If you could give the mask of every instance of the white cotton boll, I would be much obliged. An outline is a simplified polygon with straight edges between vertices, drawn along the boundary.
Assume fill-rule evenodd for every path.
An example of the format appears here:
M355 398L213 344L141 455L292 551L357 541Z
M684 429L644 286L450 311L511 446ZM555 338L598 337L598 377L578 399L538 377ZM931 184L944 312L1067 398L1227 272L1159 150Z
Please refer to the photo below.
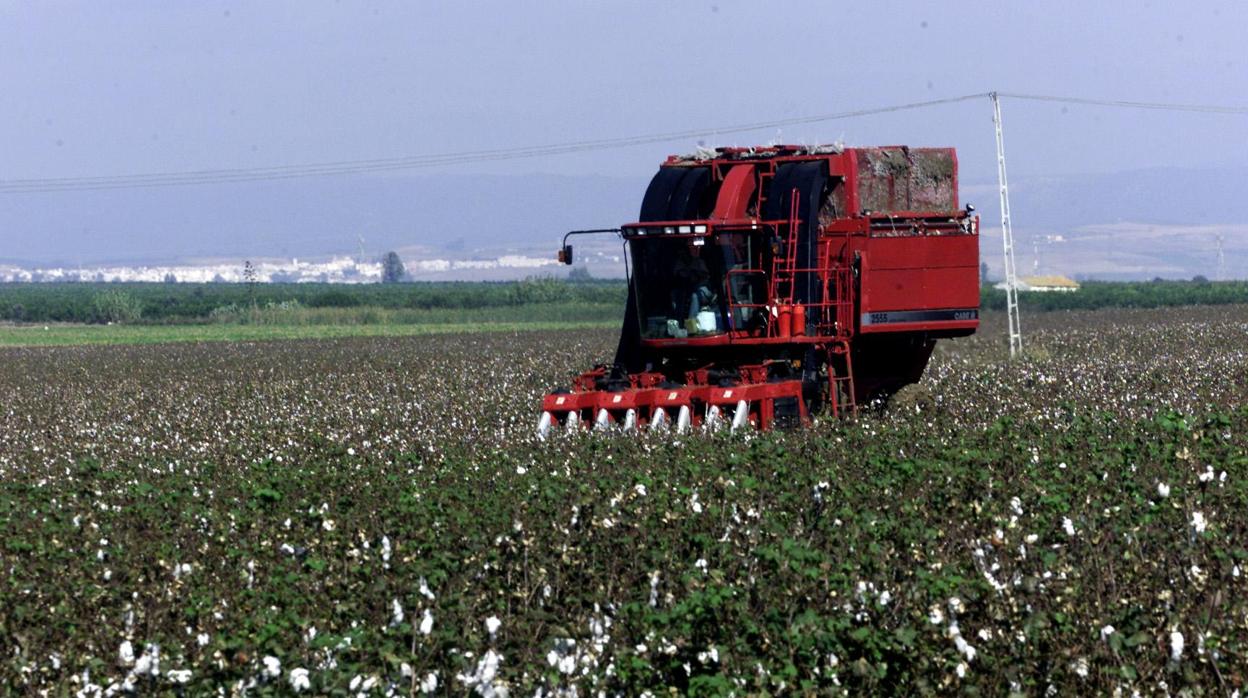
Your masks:
M1197 534L1205 532L1207 525L1206 520L1202 512L1197 511L1192 514L1191 524Z
M264 669L263 673L268 677L275 678L281 675L280 660L273 656L270 655L263 658Z
M1184 636L1176 630L1171 633L1170 638L1171 660L1177 662L1181 659L1185 643Z
M967 662L973 661L978 651L966 641L962 635L959 627L957 623L953 621L947 629L947 634L954 642L957 651L966 657Z
M420 633L427 636L431 633L434 621L432 613L429 609L425 609L419 628Z
M206 633L201 633L197 635L197 644L201 647L208 645L210 641L210 636Z
M718 649L713 646L704 651L698 653L699 662L703 664L718 663L719 659Z
M939 605L933 604L930 609L928 620L932 625L941 625L944 621L944 615Z
M700 558L695 562L695 566L704 573L706 573L708 566L708 562L704 558Z
M159 674L159 647L154 644L147 644L143 653L135 662L134 673L140 676L149 674L155 676Z
M430 672L420 681L420 689L422 693L431 694L437 690L438 684L438 677L436 672Z
M424 577L420 577L418 584L418 592L430 600L434 600L435 596L428 586Z
M557 667L560 672L564 674L571 674L575 671L576 665L576 657L573 655L568 655L560 658L558 661Z
M1212 466L1207 466L1207 469L1199 475L1200 482L1204 483L1209 482L1213 480L1215 476Z
M485 620L485 625L489 635L493 638L501 626L501 620L495 616L491 616Z
M1162 498L1168 498L1170 494L1170 486L1165 483L1158 483L1157 488L1158 495Z
M498 673L498 669L503 657L490 649L482 657L472 674L459 674L457 678L469 687L476 687L478 693L484 696L498 696L502 693L494 688L493 684Z
M179 684L185 684L189 682L192 676L192 672L189 670L171 670L166 673L166 676L173 682Z
M325 519L322 523L322 528L327 532L331 532L335 530L336 525L334 521L330 519Z
M1206 578L1204 571L1197 565L1191 565L1189 569L1189 574L1197 583L1203 583Z
M1107 641L1110 636L1116 632L1115 627L1107 623L1100 631L1100 636L1102 641Z
M965 662L960 662L955 666L955 671L956 675L960 678L964 678L968 670L968 666Z
M1067 517L1063 517L1062 525L1063 529L1067 536L1073 537L1076 532L1072 521Z
M391 626L397 626L401 624L405 621L405 614L401 604L397 598L392 600L392 613Z
M121 643L119 650L119 658L121 663L128 666L133 664L135 661L135 657L132 643L128 640L126 640Z
M291 670L288 680L291 687L295 692L301 692L310 688L309 671L305 668L300 667Z

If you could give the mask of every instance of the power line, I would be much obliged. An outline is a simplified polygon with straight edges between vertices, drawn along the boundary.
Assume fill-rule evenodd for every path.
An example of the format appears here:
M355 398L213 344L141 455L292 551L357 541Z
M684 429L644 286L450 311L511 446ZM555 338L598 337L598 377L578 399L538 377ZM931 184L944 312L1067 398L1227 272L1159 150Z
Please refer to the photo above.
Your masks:
M660 142L738 133L902 111L955 103L985 97L987 93L969 95L874 108L721 127L533 146L424 155L385 159L346 161L260 168L215 170L69 178L0 180L0 193L24 193L152 187L284 179L325 175L366 173L535 157L629 147Z
M953 97L873 108L728 126L541 145L420 155L395 158L341 161L255 168L206 170L81 177L0 180L0 194L36 193L160 187L278 180L316 176L372 173L529 158L613 149L710 136L718 136L918 109L967 101L992 96L992 91ZM1230 114L1248 114L1248 107L1159 103L1000 92L997 96L1015 99L1125 108Z
M999 96L1023 100L1055 102L1099 106L1156 110L1229 114L1248 114L1248 107L1213 105L1163 103L1097 99L1044 95L1038 95L1004 92L998 92Z

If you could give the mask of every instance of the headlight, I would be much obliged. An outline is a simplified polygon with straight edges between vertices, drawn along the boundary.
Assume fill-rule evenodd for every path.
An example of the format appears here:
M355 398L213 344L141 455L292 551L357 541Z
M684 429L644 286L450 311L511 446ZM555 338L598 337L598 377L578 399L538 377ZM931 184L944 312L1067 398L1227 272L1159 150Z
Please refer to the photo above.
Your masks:
M675 228L671 226L665 226L662 231L666 234L671 234L675 233Z
M689 225L681 225L678 229L679 233L684 234L690 234L692 231L692 227Z
M693 232L696 233L702 234L707 232L707 226L703 224L693 225Z

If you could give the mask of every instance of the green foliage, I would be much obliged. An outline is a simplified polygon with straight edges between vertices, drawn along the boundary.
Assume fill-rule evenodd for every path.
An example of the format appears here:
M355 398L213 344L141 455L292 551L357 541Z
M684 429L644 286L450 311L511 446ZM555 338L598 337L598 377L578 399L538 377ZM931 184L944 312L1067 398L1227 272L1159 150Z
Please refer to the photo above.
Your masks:
M109 291L119 291L129 296L126 308L138 307L140 315L121 322L172 323L221 321L223 311L213 318L213 312L220 308L255 306L262 309L294 301L307 308L346 308L369 307L391 310L471 310L521 307L551 305L609 305L622 311L627 290L622 281L579 278L570 283L543 277L514 282L454 282L350 285L273 283L267 284L128 283L0 284L0 320L37 323L56 322L100 322L95 297ZM1182 305L1248 303L1248 282L1169 281L1138 283L1087 282L1075 293L1020 293L1020 303L1025 311L1108 308L1144 308ZM992 311L1004 309L1004 292L991 288L982 290L981 306Z
M506 309L520 306L550 304L596 306L614 306L617 319L624 305L627 290L622 280L586 281L572 284L555 280L538 278L515 282L427 282L396 284L322 284L266 283L248 284L150 283L102 284L88 283L41 284L27 283L0 284L0 319L35 323L58 322L96 322L95 296L106 291L119 291L130 296L141 311L142 321L152 323L207 322L216 308L253 306L262 308L293 301L310 308L344 308L369 307L392 310L457 310Z
M470 694L485 657L498 656L496 680L518 696L577 688L578 695L838 695L1230 694L1248 677L1248 574L1248 388L1238 347L1248 309L1041 315L1030 327L1046 356L1005 363L1000 333L942 343L926 379L933 398L791 432L673 436L561 435L540 443L530 433L542 390L612 349L614 331L8 351L0 365L0 392L7 396L0 452L0 692L21 695L134 680L139 693L199 695L249 684L248 694L289 694L292 670L309 669L312 695L408 693L433 671L441 693ZM118 647L159 645L161 676L133 676ZM1173 631L1187 638L1180 662L1171 659ZM265 657L280 661L279 676L266 674ZM185 686L167 672L190 670Z
M91 319L96 322L105 323L133 323L140 319L143 309L140 303L132 294L120 289L108 289L96 293L92 299L92 312Z
M1248 281L1212 282L1198 277L1189 281L1112 282L1087 281L1075 292L1022 292L1018 294L1020 308L1025 311L1088 310L1106 308L1152 308L1188 305L1216 305L1248 303ZM981 287L981 308L1004 311L1006 305L1005 292L990 286Z
M393 251L389 251L382 257L382 283L397 283L403 281L406 275L406 271L402 262L397 253Z

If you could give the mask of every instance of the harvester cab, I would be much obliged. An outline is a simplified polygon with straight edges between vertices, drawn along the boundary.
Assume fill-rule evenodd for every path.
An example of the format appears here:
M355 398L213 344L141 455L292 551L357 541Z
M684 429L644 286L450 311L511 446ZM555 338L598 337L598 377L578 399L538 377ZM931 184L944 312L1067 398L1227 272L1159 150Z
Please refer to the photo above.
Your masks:
M670 156L654 177L643 199L639 221L610 229L574 231L565 236L558 260L572 262L571 235L614 232L627 242L628 301L613 363L592 369L545 398L537 432L543 437L556 427L609 429L771 428L803 425L820 410L836 416L853 413L862 402L887 395L920 378L937 338L972 334L978 326L978 219L957 202L957 163L953 148L851 148L776 146L746 149L724 148L690 157Z

